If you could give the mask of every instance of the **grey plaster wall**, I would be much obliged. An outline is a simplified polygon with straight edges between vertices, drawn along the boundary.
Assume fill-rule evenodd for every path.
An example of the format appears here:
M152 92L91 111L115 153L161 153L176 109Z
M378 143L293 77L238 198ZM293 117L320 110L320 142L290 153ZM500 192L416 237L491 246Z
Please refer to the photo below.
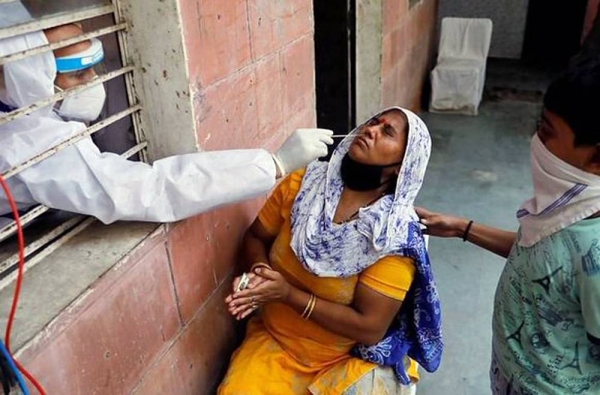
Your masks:
M356 22L357 26L356 33L356 115L357 125L379 110L381 105L381 73L382 47L382 0L356 0Z
M492 19L494 25L490 53L491 57L519 59L521 55L525 30L528 4L530 0L440 0L439 19L448 16L470 18L488 18Z

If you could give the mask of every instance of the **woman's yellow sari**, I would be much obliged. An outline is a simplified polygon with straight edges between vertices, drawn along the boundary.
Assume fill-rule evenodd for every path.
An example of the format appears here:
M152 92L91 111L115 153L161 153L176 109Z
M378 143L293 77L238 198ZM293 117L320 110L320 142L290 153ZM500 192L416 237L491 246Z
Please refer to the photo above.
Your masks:
M260 313L249 321L245 340L233 356L226 376L218 391L219 395L236 394L341 394L378 365L351 356L350 352L356 342L325 329L310 320L305 320L293 309L282 303L269 303L262 307ZM410 258L388 257L382 259L358 275L347 278L332 278L318 277L306 270L298 260L290 246L291 235L290 214L295 197L299 190L304 172L300 170L287 177L275 190L259 214L259 220L266 230L276 238L270 251L270 264L294 286L313 293L320 298L333 302L348 305L352 303L356 286L359 282L388 297L403 301L414 277L415 268ZM410 360L411 366L408 372L413 381L418 381L417 364Z

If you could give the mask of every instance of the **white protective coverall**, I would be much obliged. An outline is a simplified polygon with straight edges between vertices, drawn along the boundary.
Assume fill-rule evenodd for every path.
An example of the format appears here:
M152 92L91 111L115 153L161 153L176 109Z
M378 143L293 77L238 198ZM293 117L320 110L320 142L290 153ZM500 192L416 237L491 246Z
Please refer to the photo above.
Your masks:
M102 153L88 137L7 180L21 210L39 203L55 209L91 215L108 224L117 220L131 220L169 222L185 218L216 207L263 195L275 185L276 167L270 153L262 149L219 151L180 155L158 160L152 165L131 161L111 153ZM67 122L58 117L50 106L0 126L0 173L46 150L85 129L86 125L79 122ZM6 87L0 94L0 101L12 107L22 107L54 94L53 82L56 74L55 60L51 51L46 53L7 63L4 67ZM47 40L42 32L38 32L0 40L0 56L46 44ZM10 209L4 193L0 193L0 216L9 213Z

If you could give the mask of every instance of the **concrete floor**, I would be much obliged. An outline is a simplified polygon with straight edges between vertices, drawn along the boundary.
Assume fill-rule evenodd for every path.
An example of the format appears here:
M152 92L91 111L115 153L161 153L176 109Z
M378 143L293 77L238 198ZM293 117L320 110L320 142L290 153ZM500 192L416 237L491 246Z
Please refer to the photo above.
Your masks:
M482 103L479 115L474 117L456 115L422 114L433 138L433 150L425 182L416 204L432 210L469 217L476 221L507 229L517 229L515 213L521 203L531 195L529 155L529 140L533 132L541 110L541 102L532 99L535 95L526 95L520 100L518 92L507 99L488 99ZM443 306L445 349L441 368L434 374L423 372L418 389L418 395L477 395L490 394L488 374L491 351L491 323L494 292L504 263L503 259L458 239L436 239L430 240L430 251ZM524 70L517 65L504 62L491 62L488 67L487 90L506 88L544 91L549 77L536 71Z

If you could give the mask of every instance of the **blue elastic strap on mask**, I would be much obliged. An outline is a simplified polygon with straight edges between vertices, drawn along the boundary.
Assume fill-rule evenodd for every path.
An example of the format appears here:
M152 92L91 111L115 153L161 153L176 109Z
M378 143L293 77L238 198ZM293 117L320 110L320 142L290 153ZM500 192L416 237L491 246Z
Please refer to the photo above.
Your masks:
M57 73L65 73L87 69L101 62L104 58L104 53L101 41L95 38L90 39L91 45L87 50L72 55L56 58Z

